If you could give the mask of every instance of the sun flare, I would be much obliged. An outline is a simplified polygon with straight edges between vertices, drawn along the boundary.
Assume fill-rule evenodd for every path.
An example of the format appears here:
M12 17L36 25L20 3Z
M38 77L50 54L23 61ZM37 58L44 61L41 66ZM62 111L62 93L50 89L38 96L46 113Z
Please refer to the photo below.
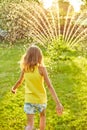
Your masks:
M81 5L83 4L82 0L69 0L70 3L73 7L75 11L75 12L79 12L80 10Z
M82 0L66 0L64 1L69 1L69 2L73 7L75 12L79 12L80 10L81 5L85 3L82 2ZM40 0L38 1L42 2L43 5L45 9L47 9L51 7L53 3L53 1L56 1L54 0Z
M53 0L38 0L42 2L45 9L47 9L51 7L53 2Z

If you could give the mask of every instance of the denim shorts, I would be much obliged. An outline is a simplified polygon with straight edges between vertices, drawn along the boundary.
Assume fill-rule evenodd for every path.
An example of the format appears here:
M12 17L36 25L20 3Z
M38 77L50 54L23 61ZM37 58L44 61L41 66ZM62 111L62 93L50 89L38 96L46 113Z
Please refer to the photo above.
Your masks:
M35 104L29 103L25 103L24 106L24 110L26 114L35 114L37 112L41 113L45 108L46 110L47 104Z

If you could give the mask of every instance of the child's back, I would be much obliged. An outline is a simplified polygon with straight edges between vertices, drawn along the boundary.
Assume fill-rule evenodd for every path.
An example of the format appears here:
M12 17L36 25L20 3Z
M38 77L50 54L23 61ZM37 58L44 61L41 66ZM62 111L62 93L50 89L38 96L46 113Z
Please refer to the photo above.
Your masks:
M25 87L25 103L30 102L30 103L34 103L37 104L35 103L40 104L47 103L47 100L46 91L44 87L44 78L40 73L38 66L35 66L34 70L32 71L28 71L24 73Z

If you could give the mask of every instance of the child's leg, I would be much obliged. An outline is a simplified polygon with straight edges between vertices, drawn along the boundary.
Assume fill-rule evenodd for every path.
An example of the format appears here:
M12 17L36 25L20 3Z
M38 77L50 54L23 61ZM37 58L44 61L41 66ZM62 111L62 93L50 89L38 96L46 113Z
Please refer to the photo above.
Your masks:
M45 130L46 120L46 115L45 108L40 114L40 130Z
M34 122L34 114L27 114L27 123L26 130L33 130Z

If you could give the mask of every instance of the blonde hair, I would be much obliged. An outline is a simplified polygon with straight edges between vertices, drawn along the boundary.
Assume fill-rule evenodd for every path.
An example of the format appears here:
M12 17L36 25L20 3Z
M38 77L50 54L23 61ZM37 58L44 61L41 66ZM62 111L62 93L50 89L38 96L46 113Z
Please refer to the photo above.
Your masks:
M33 71L34 71L35 66L38 65L43 64L42 60L43 58L42 52L40 48L34 45L32 45L32 47L31 45L23 56L20 63L20 66L22 70L24 69L26 71L30 71L28 70Z

